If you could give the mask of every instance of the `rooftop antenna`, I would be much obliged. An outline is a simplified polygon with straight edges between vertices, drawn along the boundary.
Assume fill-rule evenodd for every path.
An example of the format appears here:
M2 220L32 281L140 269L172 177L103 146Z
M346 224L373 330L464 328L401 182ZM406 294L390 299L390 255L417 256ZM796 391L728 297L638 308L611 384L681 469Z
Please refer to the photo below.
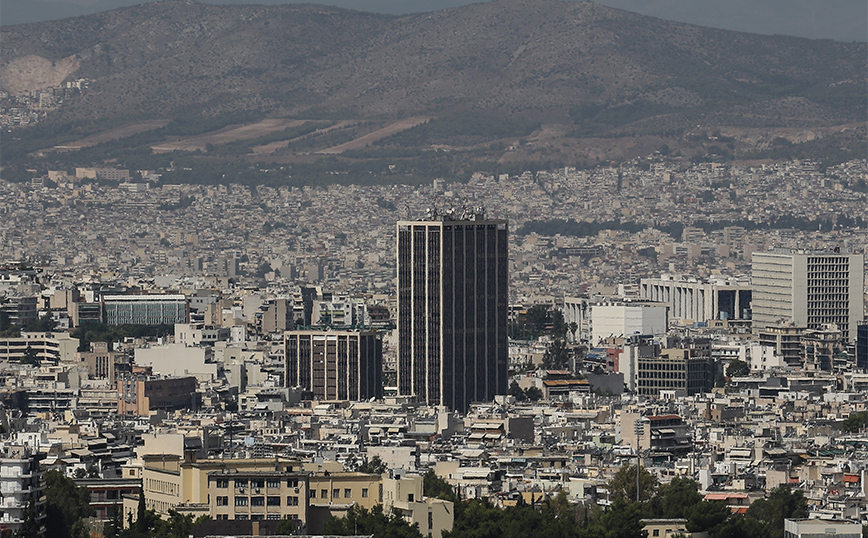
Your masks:
M406 203L405 201L406 219L406 220L410 220L410 208L409 203Z

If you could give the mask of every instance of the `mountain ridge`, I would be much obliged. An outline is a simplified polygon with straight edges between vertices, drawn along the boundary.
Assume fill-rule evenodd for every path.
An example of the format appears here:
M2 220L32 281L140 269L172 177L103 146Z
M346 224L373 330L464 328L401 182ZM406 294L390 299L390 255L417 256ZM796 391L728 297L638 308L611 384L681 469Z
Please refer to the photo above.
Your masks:
M544 136L532 136L538 159L553 151L566 161L589 149L578 139L621 140L645 136L647 142L627 144L645 152L671 139L687 140L698 128L710 134L722 128L765 129L764 145L786 130L811 130L819 137L842 132L837 126L865 123L868 44L751 34L707 28L643 16L590 2L496 0L428 13L398 16L367 13L309 4L276 6L216 5L177 1L144 4L95 15L5 28L0 37L0 83L5 88L23 88L29 77L46 85L79 78L89 80L89 86L47 117L50 125L111 124L176 117L231 118L231 123L255 121L262 117L346 121L353 127L323 136L317 149L307 135L298 155L325 150L411 117L432 117L440 124L372 143L402 156L410 140L423 141L418 150L465 146L471 153L499 139L493 147L513 147L532 124L547 125ZM513 118L514 134L487 138L460 122L461 116L503 127L502 118ZM706 151L689 139L685 151ZM446 127L458 129L454 137L444 134ZM479 157L502 161L504 154Z

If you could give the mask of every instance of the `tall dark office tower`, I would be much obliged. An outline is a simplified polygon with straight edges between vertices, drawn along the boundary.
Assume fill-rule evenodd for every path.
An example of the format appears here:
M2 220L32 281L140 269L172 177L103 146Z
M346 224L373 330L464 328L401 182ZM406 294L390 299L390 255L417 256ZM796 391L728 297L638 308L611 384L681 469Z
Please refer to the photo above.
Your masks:
M398 221L397 228L398 305L398 392L402 395L413 395L429 405L441 405L464 412L472 401L491 401L495 395L507 393L508 226L505 220L485 219L480 208L467 217L457 218L450 215L436 215L424 221Z
M868 318L858 324L857 329L856 360L857 368L868 371Z

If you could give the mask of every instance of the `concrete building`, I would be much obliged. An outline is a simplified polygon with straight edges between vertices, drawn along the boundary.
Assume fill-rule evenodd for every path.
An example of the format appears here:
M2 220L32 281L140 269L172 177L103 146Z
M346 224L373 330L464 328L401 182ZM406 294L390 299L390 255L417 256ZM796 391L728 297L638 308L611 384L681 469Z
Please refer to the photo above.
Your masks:
M299 387L312 392L313 398L319 400L339 399L356 401L372 398L381 398L383 393L382 370L383 353L382 341L376 333L363 331L289 331L284 334L285 346L285 386L290 387Z
M45 454L37 452L26 446L9 445L2 448L0 452L0 491L2 495L0 502L0 533L16 532L20 530L25 521L27 509L32 503L36 508L36 515L37 525L41 526L46 518L45 507L44 488L42 482L43 472L40 468L39 461L45 458Z
M24 332L18 337L8 337L0 338L0 360L20 361L26 355L28 347L36 354L36 358L40 361L45 360L56 363L73 363L80 340L71 337L68 333L60 332Z
M196 392L197 382L195 377L172 378L144 377L131 377L117 380L117 412L121 415L149 416L151 411L180 409L197 407L198 396Z
M307 520L309 498L308 474L288 471L232 469L228 466L223 469L207 472L207 481L208 501L211 518L217 520L278 520L286 518L303 522Z
M490 401L498 394L505 394L507 389L508 226L506 220L486 220L480 208L467 218L457 219L449 215L435 216L425 221L399 221L397 225L398 308L398 394L413 396L429 405L443 405L456 410L465 410L473 401Z
M785 538L810 538L832 536L839 538L861 538L863 530L862 526L858 521L842 520L804 519L784 519L784 534Z
M202 347L189 347L183 344L177 343L158 346L135 348L135 365L152 368L152 374L175 377L194 376L201 381L211 381L217 377L217 363L206 361L206 349Z
M809 251L781 250L754 253L752 259L752 285L754 292L752 304L753 326L755 332L783 321L817 330L824 324L837 324L845 341L856 341L857 324L863 317L864 254L842 253L836 249L827 251Z
M641 279L639 292L642 299L670 304L670 316L674 319L700 322L721 319L745 319L751 303L751 288L746 280L736 278L700 280L690 277L681 277L680 275L664 274L658 279Z
M203 323L176 323L174 327L175 343L191 346L212 345L216 342L229 340L230 336L230 329L226 327L222 327L213 325L206 325Z
M38 319L37 309L38 297L34 296L13 296L6 298L5 302L0 306L0 315L6 315L10 325L14 325L20 328L25 328Z
M619 301L594 304L589 305L589 312L591 339L590 344L595 347L604 339L612 337L628 337L635 334L661 337L665 335L668 329L668 305L660 303L628 302Z
M689 396L709 391L713 387L715 374L713 361L707 351L695 348L662 349L660 356L652 357L639 357L637 361L637 391L639 395L659 397L662 391L672 391Z
M89 377L100 379L106 379L113 383L115 380L116 372L115 365L124 362L125 354L121 352L117 352L109 351L109 342L90 342L90 352L80 352L75 355L78 356L77 365L87 368Z
M106 295L101 297L105 323L109 325L122 325L126 324L141 325L156 325L182 323L189 323L189 306L186 296L182 294L168 294L164 295Z

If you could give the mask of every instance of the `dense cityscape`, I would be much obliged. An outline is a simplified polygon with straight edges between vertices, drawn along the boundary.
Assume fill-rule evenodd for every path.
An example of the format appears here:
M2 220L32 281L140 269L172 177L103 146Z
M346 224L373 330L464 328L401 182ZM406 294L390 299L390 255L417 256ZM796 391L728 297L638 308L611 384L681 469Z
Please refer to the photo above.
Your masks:
M790 161L741 166L692 162L657 154L620 165L440 179L423 186L338 184L299 188L163 184L158 170L96 168L50 171L27 184L1 183L0 357L4 382L1 528L24 535L42 527L46 536L119 536L420 533L425 536L503 535L511 525L537 525L559 536L861 536L868 517L868 401L868 326L866 320L866 160L821 169L816 163ZM71 490L84 499L74 507L58 502ZM568 528L551 527L557 516L572 522ZM488 525L474 522L487 509Z

